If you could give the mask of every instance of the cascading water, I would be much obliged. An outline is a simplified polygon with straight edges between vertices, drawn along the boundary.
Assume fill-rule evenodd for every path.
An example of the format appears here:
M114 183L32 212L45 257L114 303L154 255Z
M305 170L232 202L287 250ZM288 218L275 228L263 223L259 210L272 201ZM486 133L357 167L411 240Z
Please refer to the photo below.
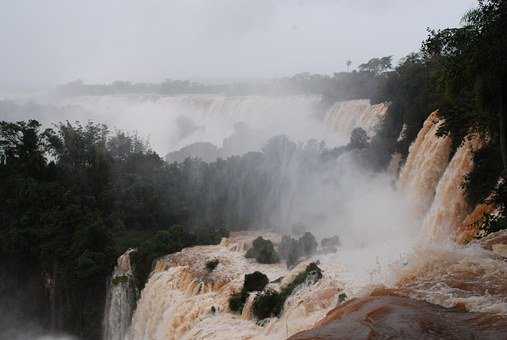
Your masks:
M130 258L131 254L137 250L129 249L117 259L117 263L112 276L108 284L108 289L107 293L103 324L103 340L123 340L127 332L135 305L137 294L137 290L135 286Z
M265 339L282 338L309 327L315 322L325 315L325 311L337 303L337 294L343 289L331 274L337 273L337 269L322 263L323 269L329 274L315 285L300 290L287 301L282 319L272 318L262 327L256 324L252 317L252 296L248 300L241 316L229 312L228 301L231 294L241 289L244 274L260 270L272 281L284 276L280 286L290 281L295 275L303 270L308 262L303 262L290 271L285 268L285 264L259 264L244 257L245 250L260 233L237 233L215 246L203 246L188 248L158 261L157 265L141 295L137 308L134 314L128 339L221 339L232 338L236 339L253 338ZM211 273L206 270L206 261L217 259L220 263ZM279 235L262 233L262 237L266 237L277 243L281 240ZM271 283L273 287L279 284Z
M364 177L355 178L349 174L342 174L351 185L337 184L347 195L346 204L335 212L337 218L345 218L345 222L337 223L336 233L343 235L343 244L336 254L318 255L303 262L290 271L283 264L263 265L243 256L257 233L235 233L218 245L188 248L159 260L138 302L126 339L282 339L313 326L338 304L338 295L345 291L349 297L364 296L378 284L390 287L398 294L448 307L462 304L466 310L507 314L507 286L504 279L507 274L507 264L490 251L475 246L461 247L452 242L458 235L460 226L471 209L467 205L460 187L464 177L473 167L472 152L481 146L479 140L472 138L462 144L449 163L451 144L449 137L436 137L436 132L440 123L437 112L429 116L410 149L407 161L401 170L396 192L389 184L396 175L399 158L393 157L392 175L378 178ZM324 277L314 285L301 285L285 302L281 316L263 321L262 326L256 323L252 310L255 292L248 297L241 315L229 312L228 297L240 290L244 275L258 270L267 275L272 289L278 289L303 270L309 260L318 261ZM333 107L326 115L327 123L340 121L331 113L349 115L351 111L375 113L367 121L379 119L375 109L365 109L366 103L361 101L348 105L342 103ZM333 205L341 202L331 198L338 193L327 190L324 198ZM210 273L206 268L206 261L217 259L219 265ZM280 235L261 233L276 244L280 241ZM397 216L398 212L411 210L408 216ZM310 182L315 189L321 191L318 181ZM324 184L327 189L333 187L328 178ZM349 124L352 119L344 116L343 122ZM338 167L350 167L345 160ZM349 225L357 230L351 232L345 228ZM350 125L346 125L342 131L351 131ZM403 201L407 202L410 207L403 207ZM363 214L366 206L369 213Z
M370 105L369 100L359 100L340 102L331 107L324 115L325 124L318 120L321 100L319 96L253 96L189 95L168 96L149 95L81 96L62 99L54 104L61 109L52 111L59 112L59 116L52 117L47 121L64 120L76 120L85 121L90 119L106 123L110 127L138 132L143 137L148 136L151 145L160 155L199 142L207 142L223 148L221 156L225 157L246 152L259 150L267 139L275 135L284 134L296 141L306 141L310 139L324 140L330 145L341 145L348 142L352 130L356 127L363 127L371 134L375 126L387 110L388 104ZM249 135L234 136L238 133L236 126L240 122L249 128Z
M224 156L259 150L266 140L276 134L285 134L295 140L306 140L310 138L327 139L332 145L340 140L332 130L324 126L314 117L320 100L319 96L242 96L196 95L162 96L133 95L131 96L86 96L63 99L56 104L64 108L65 118L78 120L91 119L103 122L113 127L131 131L136 131L144 137L148 136L151 146L158 152L163 155L170 151L174 151L197 142L207 142L221 148L225 138L234 137L236 123L244 123L250 130L251 134L231 141L233 145L230 149L225 145Z
M449 162L449 154L451 150L451 141L449 137L437 137L436 133L439 127L440 123L438 112L433 112L426 120L415 141L409 148L409 154L405 164L400 173L398 185L405 195L412 206L412 208L418 217L423 217L433 201L437 184L445 170Z
M387 103L382 103L374 105L371 105L369 100L352 100L350 101L336 102L326 113L324 119L325 124L335 130L340 135L345 136L349 136L354 128L361 127L366 130L369 136L373 135L376 126L381 120L386 113L389 106Z
M457 229L462 223L469 212L470 208L466 200L462 187L465 177L473 168L473 152L479 149L481 145L481 140L477 137L469 138L459 147L449 163L436 188L436 194L430 209L425 217L422 228L424 233L432 240L445 241L453 241L459 236L456 235Z
M420 197L424 200L424 208L431 202L421 226L421 242L407 261L408 265L399 272L400 280L396 286L400 292L414 298L449 307L460 305L469 311L497 313L507 315L507 286L504 281L507 274L507 264L489 251L483 249L473 242L470 246L460 246L454 242L467 240L478 231L476 223L486 214L494 210L492 204L480 204L474 209L468 205L462 186L466 176L473 168L473 153L483 146L483 140L478 135L470 135L456 151L449 163L448 160L450 144L449 137L439 137L435 135L438 123L437 117L434 112L426 121L414 144L410 148L410 153L405 167L401 172L399 184L411 200Z

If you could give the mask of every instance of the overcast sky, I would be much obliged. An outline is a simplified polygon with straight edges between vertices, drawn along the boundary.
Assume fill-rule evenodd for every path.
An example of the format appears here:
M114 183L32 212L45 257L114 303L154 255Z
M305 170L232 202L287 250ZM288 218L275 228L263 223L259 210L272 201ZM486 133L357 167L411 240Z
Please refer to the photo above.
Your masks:
M150 0L128 1L85 0L79 1L57 0L0 0L0 90L48 86L80 78L87 82L106 82L118 79L137 81L158 81L168 78L261 78L289 75L299 72L326 73L343 70L346 59L351 59L356 65L374 56L393 55L397 58L417 49L426 35L426 27L438 28L458 25L461 15L476 4L476 0Z

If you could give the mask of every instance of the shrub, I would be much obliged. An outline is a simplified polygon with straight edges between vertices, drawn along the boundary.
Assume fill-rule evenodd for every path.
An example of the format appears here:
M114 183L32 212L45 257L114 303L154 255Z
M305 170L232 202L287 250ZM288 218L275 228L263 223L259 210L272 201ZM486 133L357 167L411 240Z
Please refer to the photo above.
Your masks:
M244 304L248 295L244 295L243 292L239 292L232 295L229 299L229 307L231 311L241 313L244 306Z
M229 300L229 307L231 311L241 313L247 298L250 292L257 291L262 291L266 286L269 282L268 277L264 274L258 271L250 274L246 274L244 278L244 283L241 292L232 295Z
M318 245L316 241L314 236L309 232L305 232L303 236L298 239L297 241L289 236L283 236L279 248L280 256L285 259L289 268L295 265L301 256L308 256L314 254L316 250Z
M277 318L281 315L285 301L294 291L298 286L306 282L309 284L313 284L322 278L322 270L313 262L307 266L305 270L297 275L292 282L291 282L285 287L283 287L279 293L272 290L269 290L257 296L254 301L253 308L253 313L258 320L276 316Z
M243 288L246 292L261 291L262 291L269 282L269 281L268 277L264 274L258 271L255 272L250 274L246 274L244 280L244 284Z
M260 320L274 316L279 316L283 307L285 300L282 300L282 295L273 290L269 290L255 298L253 306L253 313L258 320Z
M121 275L117 276L114 276L112 279L112 284L115 286L122 283L126 283L130 280L129 279L127 275Z
M316 250L318 245L316 240L314 236L309 232L305 232L305 234L298 240L299 246L304 255L308 256L314 254Z
M217 259L212 259L214 260L207 261L206 264L206 268L208 272L212 272L217 266L219 264L219 260Z
M255 258L257 262L265 264L270 264L279 262L279 256L274 248L273 244L270 240L266 240L261 237L254 240L252 246L245 255L246 258Z

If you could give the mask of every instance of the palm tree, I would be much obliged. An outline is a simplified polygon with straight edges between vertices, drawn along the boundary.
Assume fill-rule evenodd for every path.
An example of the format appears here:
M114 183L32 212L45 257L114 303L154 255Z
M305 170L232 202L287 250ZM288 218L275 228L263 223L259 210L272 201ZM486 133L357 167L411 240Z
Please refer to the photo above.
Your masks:
M346 63L347 68L347 72L351 71L350 70L350 66L352 65L352 61L351 60L347 60Z

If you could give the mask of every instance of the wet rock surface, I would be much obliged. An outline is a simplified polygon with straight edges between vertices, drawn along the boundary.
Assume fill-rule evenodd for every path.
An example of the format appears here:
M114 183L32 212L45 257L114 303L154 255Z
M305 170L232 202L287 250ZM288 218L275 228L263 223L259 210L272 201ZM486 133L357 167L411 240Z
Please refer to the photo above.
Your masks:
M288 339L292 340L329 339L507 339L507 316L482 313L468 313L459 308L450 309L386 292L379 295L374 293L368 297L353 299L332 310L312 329L298 333Z

